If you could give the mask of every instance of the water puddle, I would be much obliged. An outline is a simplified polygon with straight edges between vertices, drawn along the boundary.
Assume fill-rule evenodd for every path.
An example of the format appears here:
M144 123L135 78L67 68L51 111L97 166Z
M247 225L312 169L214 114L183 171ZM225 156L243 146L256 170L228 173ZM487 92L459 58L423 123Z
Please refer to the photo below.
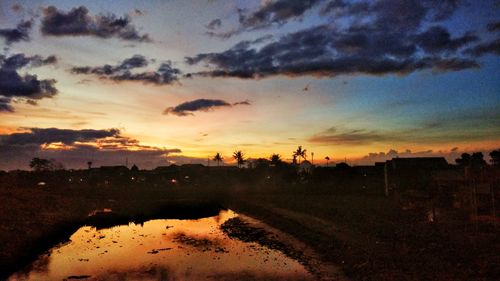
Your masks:
M24 270L11 276L8 280L34 280L38 281L49 280L314 280L313 276L298 262L286 256L281 252L264 247L252 242L244 242L227 237L220 229L220 225L229 219L238 216L232 210L223 210L216 216L193 220L164 219L147 221L142 224L131 224L102 229L86 226L80 228L70 238L70 242L53 248Z

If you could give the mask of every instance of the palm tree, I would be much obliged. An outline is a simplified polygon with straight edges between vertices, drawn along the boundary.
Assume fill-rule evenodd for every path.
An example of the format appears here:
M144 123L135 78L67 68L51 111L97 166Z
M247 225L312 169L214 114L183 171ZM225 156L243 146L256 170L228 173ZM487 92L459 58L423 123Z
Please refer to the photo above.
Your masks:
M276 165L280 164L282 161L280 154L272 154L270 158L271 162L271 164Z
M237 161L237 165L239 169L244 163L245 162L244 155L241 150L240 150L233 152L233 158Z
M293 155L299 159L300 160L300 158L304 159L305 161L306 157L306 149L302 149L302 146L298 146L297 150L295 151ZM299 162L300 165L300 161Z
M326 167L328 167L329 162L330 158L331 157L327 156L325 157L326 163Z
M220 166L220 162L223 161L223 158L220 153L216 153L216 154L213 159L213 161L216 161L217 162L217 166Z

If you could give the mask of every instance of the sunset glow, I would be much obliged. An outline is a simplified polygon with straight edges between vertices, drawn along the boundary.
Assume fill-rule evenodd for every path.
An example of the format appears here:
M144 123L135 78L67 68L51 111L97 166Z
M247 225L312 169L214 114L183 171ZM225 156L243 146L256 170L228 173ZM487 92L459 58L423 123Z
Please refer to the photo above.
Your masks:
M86 1L83 7L79 1L6 1L0 2L0 42L2 46L0 84L0 170L26 169L31 158L38 155L55 159L68 168L84 168L91 159L97 165L121 165L127 159L145 169L172 163L205 163L218 152L223 155L225 164L234 164L233 151L242 150L248 158L268 158L276 152L289 162L298 144L314 153L315 163L323 164L327 155L335 162L347 160L350 164L368 164L398 156L445 156L450 163L463 152L492 150L500 146L500 79L498 3L494 1L472 1L468 6L451 0L439 5L396 4L391 1L374 1L361 12L353 7L365 1L345 1L344 6L334 6L335 1L305 1L294 10L280 11L273 1L132 1ZM48 81L45 89L29 92L27 75L35 75L39 81ZM25 61L7 62L16 55L22 55ZM25 80L15 82L14 74ZM86 134L80 130L95 130Z

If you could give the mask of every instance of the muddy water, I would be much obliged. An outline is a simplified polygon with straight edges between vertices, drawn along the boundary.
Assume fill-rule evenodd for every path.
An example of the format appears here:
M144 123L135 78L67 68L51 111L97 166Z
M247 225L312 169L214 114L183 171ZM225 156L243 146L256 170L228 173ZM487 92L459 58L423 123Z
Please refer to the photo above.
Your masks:
M150 220L141 225L133 224L98 230L88 226L81 227L70 237L70 242L53 248L24 270L11 276L8 280L143 280L313 280L312 275L298 262L285 256L280 252L263 247L255 243L248 243L228 238L218 227L227 220L238 215L229 210L220 212L217 216L194 220L178 220L174 219Z

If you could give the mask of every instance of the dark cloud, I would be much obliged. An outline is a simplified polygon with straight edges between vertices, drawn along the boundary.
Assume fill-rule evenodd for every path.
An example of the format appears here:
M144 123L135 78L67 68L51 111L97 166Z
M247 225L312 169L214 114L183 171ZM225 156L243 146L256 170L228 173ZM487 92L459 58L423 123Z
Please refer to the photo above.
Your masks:
M392 144L398 143L402 144L413 143L426 144L430 145L435 144L443 144L457 141L461 142L466 141L478 141L486 139L500 139L500 131L493 129L500 125L500 114L497 109L499 104L494 102L487 107L479 107L466 110L441 110L441 112L428 116L421 120L414 120L413 126L403 129L359 128L352 128L340 126L333 127L312 135L307 141L320 145L334 145L357 146L367 145L375 143Z
M170 114L179 116L183 116L194 115L193 112L198 111L207 111L212 110L218 107L229 107L232 105L226 101L215 99L198 99L196 100L190 101L182 103L174 107L169 107L164 110L163 114L168 115Z
M99 130L88 129L78 130L51 128L29 128L27 132L19 133L15 133L8 135L0 135L0 145L24 145L33 144L37 145L54 143L58 142L69 145L73 144L76 142L87 142L109 137L119 137L121 132L117 129Z
M214 32L212 31L206 32L207 35L224 39L226 39L242 32L266 28L272 26L273 24L282 25L291 20L301 18L305 12L309 10L317 4L321 2L320 0L278 0L274 1L269 1L262 5L255 11L249 13L243 9L238 9L237 11L239 15L239 26L229 31L223 32ZM208 26L206 27L214 30ZM219 27L220 23L216 26Z
M49 56L45 58L37 55L33 56L27 56L23 54L16 54L9 57L4 56L0 54L0 64L2 69L9 70L17 70L24 67L38 67L57 63L57 57L53 56Z
M363 22L363 18L371 18L370 25L378 29L388 29L398 31L405 31L416 30L421 26L424 21L435 22L444 20L448 18L459 8L463 1L457 0L443 0L439 1L433 0L390 0L368 1L356 1L334 0L327 3L320 11L321 16L329 15L333 17L334 21L341 20L346 20L342 18L352 18L355 26Z
M227 32L213 33L210 35L226 38L242 32L265 28L275 25L281 25L286 23L291 20L300 19L305 13L321 4L320 13L321 16L331 16L335 21L348 17L354 20L357 24L362 22L361 17L368 17L373 19L370 24L379 29L389 29L401 31L406 30L415 30L419 28L424 20L435 22L449 18L458 8L463 1L457 0L400 0L356 1L334 0L329 1L311 0L276 0L267 2L256 10L249 13L245 10L238 10L239 16L239 27Z
M343 145L361 145L370 144L374 142L385 141L390 140L390 137L387 136L376 131L371 131L363 129L349 130L340 130L334 127L331 128L312 137L307 141L314 143L338 144Z
M14 108L10 105L12 99L3 97L0 96L0 112L14 112Z
M213 30L219 28L222 24L222 23L221 19L215 19L213 20L205 26L208 29Z
M196 100L185 102L178 105L174 107L169 107L164 110L163 114L168 115L170 114L179 116L183 116L194 115L193 112L200 111L205 111L203 112L214 110L215 108L236 106L237 105L250 105L249 101L236 102L232 104L227 102L223 100L215 99L196 99Z
M269 1L265 4L261 6L258 10L251 13L249 15L241 14L240 19L240 23L243 28L250 29L255 29L267 27L273 24L282 24L287 22L288 20L300 17L313 6L320 2L319 0L279 0L275 1Z
M59 10L55 6L50 6L44 9L44 14L42 20L41 30L44 35L57 36L93 36L101 38L108 38L115 37L123 40L143 42L152 42L148 34L141 35L131 23L129 16L118 17L113 14L91 16L87 8L83 6L78 7L66 12Z
M233 103L233 106L240 105L251 105L250 101L248 100L244 100L246 101L242 101Z
M18 71L23 68L28 67L39 67L44 65L55 64L57 60L56 56L51 56L44 58L40 56L27 56L23 54L18 54L8 57L0 55L0 94L2 111L12 112L14 108L9 104L12 102L12 98L30 100L32 101L44 98L51 98L57 94L58 92L55 86L56 80L52 79L45 79L41 80L35 75L27 74L21 75Z
M33 21L30 20L26 21L21 21L15 28L9 29L0 29L0 37L4 38L5 41L7 45L9 45L16 42L25 41L30 41L30 38L29 33L32 27L32 22Z
M416 40L419 46L423 48L426 52L433 53L447 51L454 51L463 46L470 43L478 40L478 37L474 35L469 33L457 38L452 39L450 33L444 28L440 26L433 26L424 32L417 35Z
M487 30L491 32L495 32L500 31L500 21L496 21L498 22L492 22L487 25Z
M491 41L479 44L465 51L465 53L470 54L477 57L482 56L486 54L491 54L500 55L500 38Z
M461 51L469 44L479 39L472 33L466 33L458 37L453 37L447 29L435 23L449 18L461 5L461 1L455 0L438 1L434 0L402 0L354 1L332 0L319 6L320 15L331 17L330 23L317 26L287 34L264 45L245 40L222 52L203 53L185 59L189 65L203 63L209 68L191 75L214 77L260 78L276 75L285 75L289 76L308 75L331 77L344 74L351 75L361 74L376 75L394 74L403 75L421 70L430 69L440 72L447 71L455 71L479 67L478 63ZM268 2L257 11L248 15L240 11L240 28L233 32L265 27L301 16L310 9L317 6L320 1L278 1ZM210 34L227 38L233 31ZM431 26L427 30L421 31L423 26Z
M433 69L438 72L457 71L468 69L480 68L480 65L475 61L471 59L453 58L449 59L445 58L446 59L438 58L433 58L435 59L431 59L433 65L434 65Z
M259 49L254 46L251 41L242 41L226 51L218 53L206 53L186 58L186 62L191 65L203 62L212 67L212 70L197 72L192 75L218 77L259 78L276 75L286 75L290 76L307 75L323 76L330 77L345 74L366 74L373 75L396 74L405 74L424 69L436 69L440 71L453 71L479 66L473 60L459 56L450 56L450 52L469 39L460 38L460 43L449 39L450 43L447 47L449 51L446 57L437 56L433 53L419 52L419 46L415 39L416 34L409 34L384 30L377 30L367 26L354 28L347 30L339 30L334 27L326 25L321 25L297 32L289 34L267 44ZM434 49L445 48L442 46L434 46ZM429 43L427 47L433 45Z
M91 129L77 130L50 128L31 128L26 132L0 136L0 169L10 170L19 168L28 169L29 162L34 156L51 159L55 159L59 162L63 163L66 168L85 168L88 161L93 161L94 166L111 165L123 165L126 159L142 168L153 168L160 165L165 165L169 163L167 158L170 154L181 153L180 149L168 149L142 145L139 141L122 135L118 129L95 130Z
M15 13L19 13L23 11L25 9L19 4L13 4L11 7L12 11L17 12Z
M118 73L125 72L135 68L139 68L144 67L148 65L148 61L144 56L140 55L134 55L133 57L126 59L120 63L114 66L106 64L107 65L96 67L91 67L87 66L83 67L75 67L70 70L75 74L93 74L101 76L110 76L115 75Z
M127 59L116 65L109 65L107 64L103 66L93 67L88 66L80 67L73 67L70 71L74 74L91 74L103 79L107 79L117 81L139 81L145 83L158 84L156 85L167 84L171 84L179 80L178 76L182 73L179 69L173 67L170 61L165 62L161 64L156 71L136 72L132 72L130 71L136 68L142 68L148 66L148 60L143 56L139 55L135 55L132 57Z
M137 16L142 16L146 14L147 13L143 10L141 10L136 8L129 14Z

